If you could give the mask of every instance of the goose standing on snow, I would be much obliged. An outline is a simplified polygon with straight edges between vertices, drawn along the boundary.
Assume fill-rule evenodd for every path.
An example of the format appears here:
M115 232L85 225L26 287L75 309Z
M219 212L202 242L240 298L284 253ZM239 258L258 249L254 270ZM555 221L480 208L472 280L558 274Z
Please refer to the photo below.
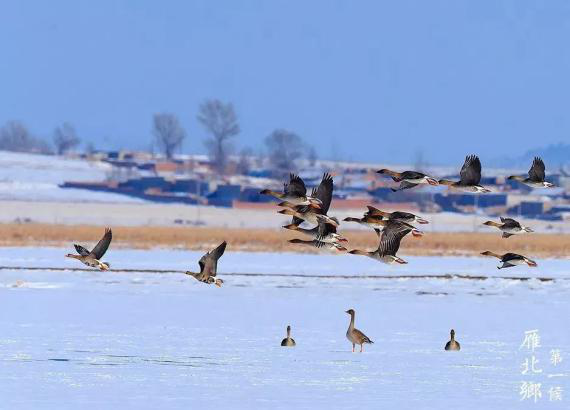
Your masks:
M217 263L219 259L223 254L226 248L227 242L225 241L222 243L218 247L202 256L202 257L199 261L200 271L199 273L195 273L188 271L184 273L191 276L200 281L207 284L214 284L219 287L223 284L223 280L216 278L217 270Z
M445 350L448 351L459 351L460 349L460 344L455 339L455 331L451 328L450 335L450 341L447 342L445 346Z
M366 256L381 262L388 264L398 263L401 264L406 264L407 262L396 255L399 249L402 238L412 231L414 229L409 225L401 222L393 221L387 221L384 229L381 235L378 249L371 251L353 250L348 253L352 254ZM378 229L376 233L380 233Z
M363 352L363 345L366 343L371 344L375 343L369 339L364 333L354 327L355 317L355 311L352 309L350 309L345 312L351 316L350 324L346 333L347 338L352 344L352 352L356 351L355 350L355 345L360 345L360 352Z
M481 163L479 158L475 155L468 155L460 171L460 181L456 182L443 179L439 181L439 184L467 192L484 193L491 192L490 190L480 185L481 175Z
M388 175L396 182L401 183L397 189L391 188L394 192L415 187L416 186L421 184L438 185L438 181L435 179L427 175L420 172L412 171L405 171L400 173L386 169L381 169L376 173Z
M489 251L485 251L480 254L487 256L492 256L498 258L503 264L497 267L497 269L509 268L514 266L527 264L530 267L536 267L538 263L522 255L514 253L507 253L502 255Z
M393 220L408 223L410 224L416 222L420 224L428 224L428 221L418 216L408 212L399 211L391 212L385 212L371 206L367 206L368 212L364 215L375 216L381 216L389 220Z
M110 268L110 264L107 262L103 262L100 260L106 252L112 240L112 232L110 228L106 228L105 233L101 240L97 244L91 252L82 246L74 244L74 246L79 255L71 254L67 254L66 257L77 259L87 266L99 268L100 270L105 271Z
M291 331L291 327L289 324L287 327L287 337L282 340L281 345L281 346L286 347L292 347L296 346L296 343L294 339L290 337Z
M297 175L291 173L289 183L284 183L284 192L282 193L277 192L267 189L262 190L259 194L270 195L274 197L291 203L295 205L301 205L310 206L316 208L320 208L322 204L320 200L316 198L307 195L306 187L303 180Z
M513 235L528 232L534 232L530 227L522 226L519 222L514 219L510 218L506 218L500 217L501 223L499 223L492 221L487 221L483 223L483 225L495 227L502 231L502 238L508 238Z
M508 177L509 180L513 180L518 181L530 187L535 188L553 188L554 184L545 181L545 165L543 161L540 157L535 157L528 173L528 177L526 178L519 176L512 176Z

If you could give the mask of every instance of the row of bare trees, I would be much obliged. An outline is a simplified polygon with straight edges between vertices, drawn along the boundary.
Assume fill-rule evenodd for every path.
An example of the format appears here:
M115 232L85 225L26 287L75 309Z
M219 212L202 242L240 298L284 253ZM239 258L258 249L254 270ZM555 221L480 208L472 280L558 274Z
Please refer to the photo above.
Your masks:
M42 153L52 153L53 149L47 141L33 136L22 122L18 121L8 121L0 130L0 150L19 152ZM75 148L79 145L80 141L73 126L67 123L65 123L56 128L53 133L53 143L55 150L58 154L63 154Z
M203 126L208 135L204 143L208 151L211 162L217 173L223 174L227 169L229 155L233 152L232 138L240 134L240 127L233 105L216 99L206 101L200 105L197 117L198 122ZM316 151L304 143L301 137L293 132L283 129L277 129L265 138L266 156L269 162L267 166L279 173L289 172L296 169L297 160L306 157L313 165L317 158ZM18 121L10 121L0 128L0 150L23 152L52 153L53 149L46 141L32 136L24 124ZM181 146L187 135L177 116L170 113L154 114L152 132L155 144L170 160ZM65 122L53 131L52 142L56 153L61 155L74 150L78 147L81 141L74 127L70 123ZM241 152L236 166L239 173L245 174L249 171L254 154L252 148L244 148Z
M204 142L214 168L218 174L222 174L226 171L229 155L234 151L231 139L240 133L240 128L234 108L232 104L213 99L205 101L199 108L197 119L207 132L209 136ZM317 156L315 149L306 145L298 134L283 129L275 129L265 140L270 167L278 173L288 172L296 169L296 161L306 156L312 166L316 162ZM152 132L154 136L155 143L167 158L172 158L176 150L180 148L186 136L186 132L180 123L176 115L169 113L154 114ZM241 153L237 165L237 172L244 174L249 171L253 150L249 148L244 148Z

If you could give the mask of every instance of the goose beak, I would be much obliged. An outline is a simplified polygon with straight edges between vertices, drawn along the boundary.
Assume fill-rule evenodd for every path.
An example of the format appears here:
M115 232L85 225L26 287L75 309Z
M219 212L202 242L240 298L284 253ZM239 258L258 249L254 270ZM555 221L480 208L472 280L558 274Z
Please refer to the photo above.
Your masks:
M537 263L534 261L529 259L526 261L528 266L531 267L537 267Z
M427 177L429 178L426 178L427 183L430 185L435 186L439 185L438 181L433 178Z
M429 221L426 220L422 218L418 217L417 216L416 221L420 224L429 224Z
M342 237L338 238L338 240L339 242L348 243L348 239L343 237Z

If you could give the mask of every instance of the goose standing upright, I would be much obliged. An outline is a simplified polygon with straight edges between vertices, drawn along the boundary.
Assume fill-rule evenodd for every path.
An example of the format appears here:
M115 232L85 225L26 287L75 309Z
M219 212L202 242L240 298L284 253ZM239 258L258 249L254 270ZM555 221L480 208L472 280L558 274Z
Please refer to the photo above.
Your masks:
M106 228L104 235L93 249L92 251L89 251L81 245L73 244L79 255L71 254L67 254L66 257L76 259L88 266L98 268L103 271L109 270L110 266L109 262L102 262L101 259L107 251L112 239L112 232L110 228Z
M451 329L450 334L450 341L447 342L445 346L445 350L448 351L459 351L460 349L460 344L455 339L455 333L454 329Z
M438 181L435 179L423 173L415 171L405 171L400 173L387 169L381 169L376 173L388 175L396 182L401 183L397 189L391 188L394 192L406 189L409 189L421 184L438 185Z
M540 157L535 157L531 166L528 172L528 177L526 178L519 176L509 176L508 179L517 181L522 183L530 187L535 188L552 188L556 186L549 182L545 182L545 165L543 161Z
M460 172L460 181L456 182L444 179L439 180L439 184L467 192L484 193L492 192L490 190L480 185L481 175L481 163L479 158L475 155L468 155L466 158Z
M495 257L499 259L503 264L496 269L502 269L525 264L531 267L536 267L538 263L522 255L514 253L508 253L501 255L490 251L486 251L481 253L482 255Z
M202 256L199 261L200 271L196 273L188 271L184 273L193 277L199 281L208 284L214 284L218 287L222 286L224 280L216 278L217 270L217 262L223 254L226 248L227 242L223 241L218 247Z
M493 221L487 221L483 223L483 225L495 227L502 231L502 238L508 238L513 235L528 232L535 232L530 228L522 225L514 219L510 218L506 218L500 217L501 224Z
M356 351L355 350L355 345L358 344L360 345L360 352L363 352L363 345L366 343L371 344L375 343L367 337L364 333L359 330L355 328L354 324L355 320L355 311L352 309L350 309L345 312L351 316L350 323L346 334L347 339L352 343L352 352Z
M286 338L283 339L281 343L281 346L286 347L292 347L296 346L296 343L294 339L290 337L291 331L291 327L289 324L287 327L287 334Z

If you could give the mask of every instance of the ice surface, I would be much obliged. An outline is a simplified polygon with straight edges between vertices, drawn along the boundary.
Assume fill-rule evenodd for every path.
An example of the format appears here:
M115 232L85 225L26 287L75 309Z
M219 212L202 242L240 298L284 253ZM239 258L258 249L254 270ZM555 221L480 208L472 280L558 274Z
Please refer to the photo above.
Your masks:
M226 281L221 289L203 284L181 273L168 273L26 270L0 269L0 408L21 409L179 408L183 409L319 408L468 409L563 409L570 399L570 334L568 327L570 279L568 260L539 260L537 269L519 267L498 272L494 258L409 258L409 265L392 268L358 256L305 255L231 252L230 247L219 263L219 276ZM161 250L143 251L111 249L105 259L116 269L167 269L180 271L196 269L200 252ZM77 268L83 266L62 256L70 250L54 248L1 248L0 266ZM542 346L536 351L542 375L521 376L521 365L528 354L520 348L525 330L540 329ZM343 312L350 307L356 309L356 325L376 343L355 354L345 337L349 317ZM537 404L520 401L519 390L521 381L540 381L543 395ZM463 350L458 353L443 352L451 328L455 329ZM425 278L423 274L493 276L485 280ZM562 402L549 402L548 388L561 385L568 395ZM279 347L289 323L297 348ZM555 367L549 363L550 349L561 349L564 361ZM552 281L506 279L496 276L549 277ZM396 278L402 274L414 276L406 279Z

